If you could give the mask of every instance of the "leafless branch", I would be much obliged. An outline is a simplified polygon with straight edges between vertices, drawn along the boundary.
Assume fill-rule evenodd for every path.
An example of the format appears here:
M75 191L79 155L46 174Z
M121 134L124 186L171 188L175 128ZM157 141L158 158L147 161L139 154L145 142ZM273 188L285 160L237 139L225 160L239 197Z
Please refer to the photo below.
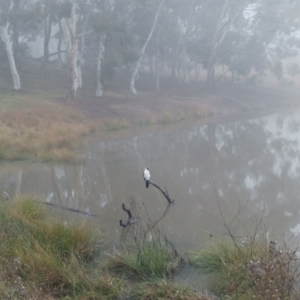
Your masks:
M169 203L170 204L174 204L175 200L172 200L169 195L168 191L165 187L165 191L161 189L158 185L150 181L149 180L149 184L155 187L156 188L162 193Z
M123 202L122 204L122 208L128 215L128 219L126 223L125 222L124 224L122 220L119 221L120 225L120 226L125 227L129 224L131 224L135 222L133 217L132 214L131 210L126 208L125 204Z

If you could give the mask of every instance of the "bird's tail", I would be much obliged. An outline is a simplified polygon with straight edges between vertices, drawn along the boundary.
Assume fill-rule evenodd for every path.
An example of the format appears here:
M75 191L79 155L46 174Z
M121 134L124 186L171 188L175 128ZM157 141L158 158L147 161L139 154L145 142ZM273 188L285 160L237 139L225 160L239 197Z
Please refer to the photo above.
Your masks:
M150 187L149 186L149 181L146 181L146 188Z

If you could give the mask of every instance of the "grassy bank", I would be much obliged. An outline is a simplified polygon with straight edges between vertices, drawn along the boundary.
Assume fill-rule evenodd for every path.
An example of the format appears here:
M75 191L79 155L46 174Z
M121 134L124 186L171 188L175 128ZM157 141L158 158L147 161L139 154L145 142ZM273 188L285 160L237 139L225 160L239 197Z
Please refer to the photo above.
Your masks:
M88 219L71 223L52 216L54 211L32 195L22 195L8 202L0 201L0 299L79 299L123 299L150 300L163 299L186 300L210 300L207 296L202 295L194 290L186 283L175 283L173 279L187 262L182 258L166 235L156 228L152 228L149 236L149 227L143 228L138 222L129 226L132 242L124 244L117 249L108 243L103 230L94 226L96 222L90 223ZM233 237L226 240L213 239L208 247L190 253L190 263L198 269L201 275L206 274L208 278L210 291L220 299L237 299L246 300L255 298L263 300L284 299L299 300L299 285L300 271L296 249L283 244L278 244L261 235L259 238L239 240Z
M204 117L204 112L186 113L166 113L156 117L151 117L141 120L132 121L123 117L115 118L90 119L81 111L76 108L49 101L43 101L43 103L38 103L32 100L27 100L23 99L22 94L15 98L15 108L8 107L2 103L0 98L0 159L12 160L29 159L43 161L73 161L80 157L80 151L84 143L85 137L98 132L106 130L117 130L139 126L146 126L156 124L174 123L189 119L193 119Z
M41 76L41 65L37 61L25 60L20 69L22 88L21 92L13 92L10 72L8 64L0 61L1 72L0 77L0 159L14 160L19 159L70 161L81 157L79 152L85 141L85 137L93 133L105 130L115 130L126 128L179 122L186 120L203 119L213 114L218 115L259 111L272 107L278 109L284 106L299 105L298 91L290 90L279 90L271 88L253 87L242 85L219 85L213 90L207 89L204 82L192 81L186 84L167 78L162 78L161 92L155 92L152 77L146 74L137 81L138 95L131 95L129 88L128 76L120 74L113 79L105 89L103 97L97 100L94 95L96 86L94 78L83 78L83 88L78 91L78 99L68 102L68 71L48 66L45 78Z
M286 244L279 245L274 241L268 241L267 238L257 238L240 241L234 238L225 241L217 240L213 241L211 245L205 249L193 252L191 256L191 263L197 267L201 273L207 275L211 284L210 289L222 299L239 299L243 300L254 299L268 300L279 299L299 299L299 284L300 268L295 248L288 247Z
M130 113L136 105L128 107L129 114L115 112L109 102L94 98L90 92L80 91L79 99L70 102L65 96L68 92L68 73L64 70L48 68L45 79L40 76L40 67L38 63L29 61L23 66L26 72L21 70L22 90L18 92L11 91L11 77L8 65L1 65L0 84L0 159L12 160L27 159L45 161L53 160L60 161L72 161L81 156L79 152L84 144L85 137L94 133L105 130L115 130L137 126L144 126L153 124L172 123L181 121L185 119L204 117L206 113L204 109L181 111L174 111L170 105L167 111L154 112L150 109L144 117L142 105L141 112ZM118 92L112 96L126 103L128 95L122 100L123 95ZM88 85L87 90L93 90Z
M103 231L86 221L79 223L68 223L63 220L51 217L51 210L33 196L23 195L8 202L0 201L0 299L7 299L122 299L178 299L185 300L200 299L204 300L208 298L198 294L185 284L174 284L172 279L180 262L178 255L158 236L148 243L137 236L136 243L129 248L123 249L117 252L107 243Z
M53 87L53 90L37 90L23 91L19 93L7 90L0 95L0 159L12 160L23 159L44 160L57 160L72 161L76 156L76 151L80 146L84 137L98 130L101 124L95 120L90 120L79 110L74 107L63 105L54 99L59 93L59 87ZM43 89L43 84L40 88Z

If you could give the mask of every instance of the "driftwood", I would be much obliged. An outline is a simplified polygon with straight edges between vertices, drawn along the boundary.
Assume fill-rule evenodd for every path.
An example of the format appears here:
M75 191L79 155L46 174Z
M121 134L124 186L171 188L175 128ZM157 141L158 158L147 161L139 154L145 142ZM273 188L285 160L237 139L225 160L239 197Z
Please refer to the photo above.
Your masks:
M172 200L169 195L168 191L165 187L165 191L164 191L156 184L150 181L149 180L149 184L150 184L156 188L162 193L169 203L170 204L174 204L175 200Z
M121 220L119 221L120 225L120 226L125 227L129 224L131 224L136 223L136 222L133 217L132 214L131 210L126 208L125 204L123 202L122 204L122 208L128 215L128 219L126 223L122 223L124 222Z
M52 203L49 202L35 201L36 202L50 206L66 210L81 214L83 214L92 217L99 217L95 214L94 214L87 212L72 208L70 208L62 206ZM7 192L3 192L2 198L4 199L2 200L8 201L12 198L10 196Z
M47 202L41 202L37 201L40 203L50 206L55 207L66 210L81 214L82 214L92 217L98 217L96 216L98 215L94 214L87 212L82 211L77 209L70 208L63 206L58 205L53 203Z

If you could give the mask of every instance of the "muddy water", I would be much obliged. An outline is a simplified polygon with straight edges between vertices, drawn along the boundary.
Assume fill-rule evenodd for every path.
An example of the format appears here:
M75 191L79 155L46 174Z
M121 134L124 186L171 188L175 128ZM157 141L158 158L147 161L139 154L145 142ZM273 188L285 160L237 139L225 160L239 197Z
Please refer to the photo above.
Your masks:
M300 226L300 112L277 114L243 121L220 124L198 125L156 130L146 133L129 134L125 137L103 137L92 144L86 153L87 159L84 163L71 165L63 164L47 164L23 162L0 164L0 190L6 191L11 195L31 192L43 197L48 202L93 213L98 215L96 221L105 227L110 238L118 242L122 228L118 224L120 219L126 220L126 213L120 208L123 202L127 204L132 196L147 211L148 215L176 241L187 247L207 241L210 235L225 235L226 231L222 223L230 223L235 234L243 236L245 232L256 226L252 224L262 216L270 234L277 236L284 234L288 236L299 232ZM168 189L171 198L175 200L175 205L168 208L167 201L152 185L146 190L142 175L144 167L149 167L153 182ZM141 222L146 217L142 213Z

